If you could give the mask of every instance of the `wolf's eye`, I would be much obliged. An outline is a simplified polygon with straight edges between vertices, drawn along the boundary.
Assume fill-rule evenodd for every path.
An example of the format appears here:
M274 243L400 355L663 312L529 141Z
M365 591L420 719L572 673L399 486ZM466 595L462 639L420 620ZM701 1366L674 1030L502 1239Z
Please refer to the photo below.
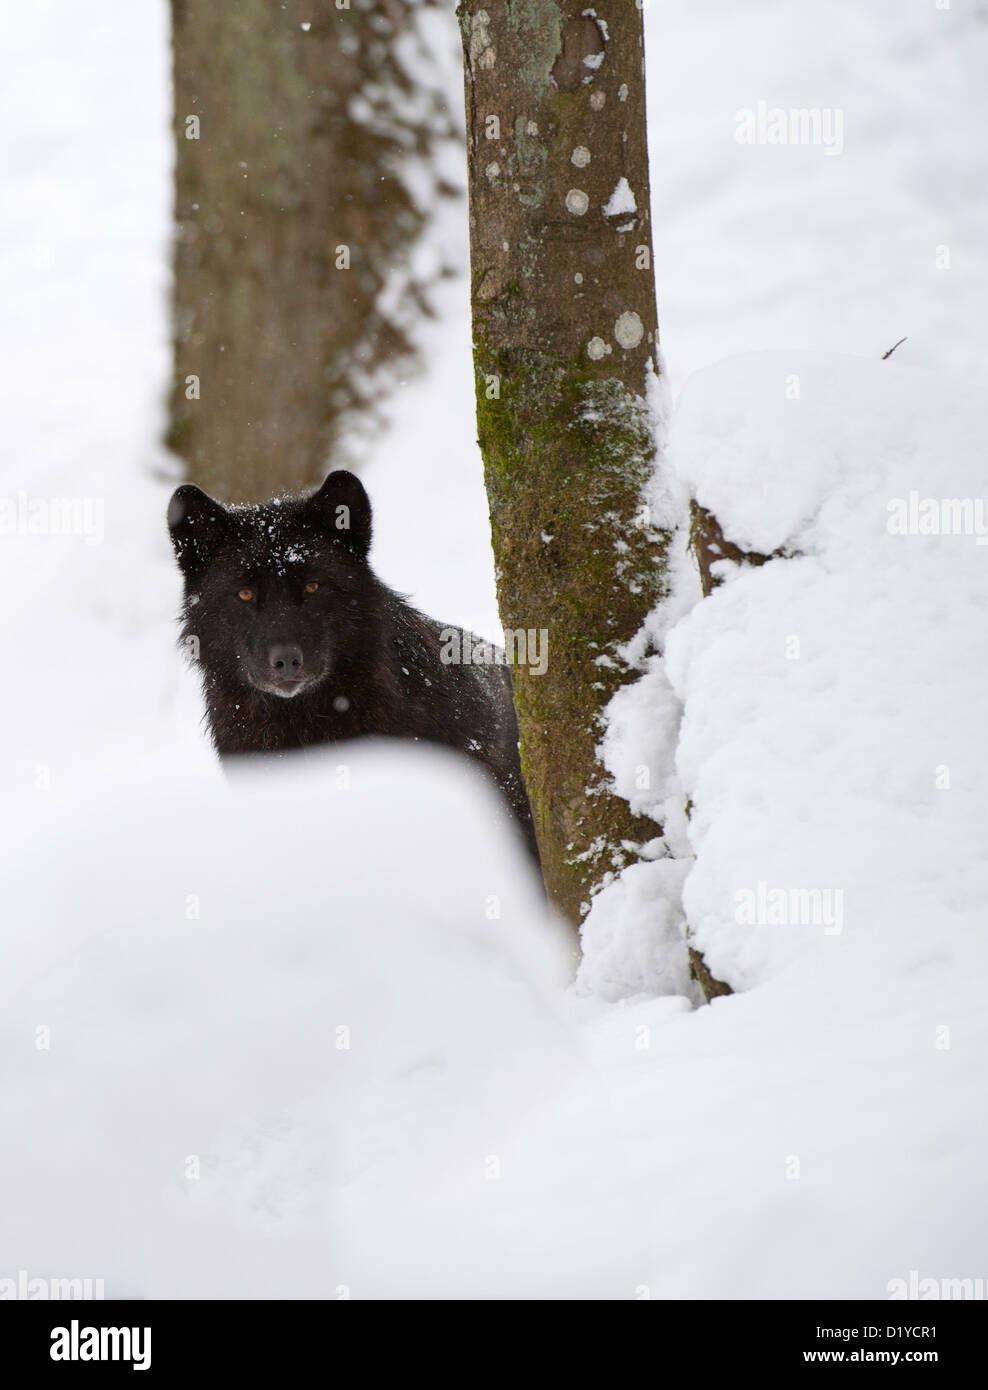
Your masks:
M308 581L304 587L304 593L309 595L313 594L318 590L319 586L318 581Z
M254 596L254 590L248 587L243 587L238 592L238 598L245 602L248 602L252 600Z

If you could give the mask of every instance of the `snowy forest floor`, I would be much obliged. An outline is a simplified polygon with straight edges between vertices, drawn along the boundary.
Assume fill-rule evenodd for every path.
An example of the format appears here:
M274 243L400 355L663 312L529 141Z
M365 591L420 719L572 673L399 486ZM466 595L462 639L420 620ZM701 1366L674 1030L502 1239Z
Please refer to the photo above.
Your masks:
M988 8L917 0L837 0L817 16L782 0L650 0L646 7L653 215L662 340L678 402L668 451L678 485L698 495L741 546L800 558L733 576L711 600L655 619L669 626L667 671L651 670L615 714L607 758L630 795L636 769L678 748L676 777L640 803L668 816L673 849L697 855L682 900L712 969L744 992L695 1009L667 950L678 934L679 865L643 864L597 900L576 988L566 935L546 928L510 847L491 837L486 797L447 759L372 747L324 759L235 791L223 782L200 726L199 693L172 645L179 590L163 519L173 466L163 453L171 167L167 8L163 0L84 13L66 0L43 0L8 15L3 44L4 211L0 224L4 413L3 496L105 498L91 537L2 537L8 675L0 822L10 864L0 990L0 1272L104 1277L108 1295L375 1295L887 1297L895 1279L985 1277L984 1092L988 811L984 800L987 552L972 535L889 534L889 505L910 495L985 499L983 418L988 212L984 160ZM444 285L438 319L423 329L426 371L403 386L363 471L376 507L378 572L430 613L493 635L498 629L473 404L466 279ZM844 148L738 146L734 115L759 103L842 110ZM774 891L827 894L827 921L752 921ZM436 226L466 266L466 207Z

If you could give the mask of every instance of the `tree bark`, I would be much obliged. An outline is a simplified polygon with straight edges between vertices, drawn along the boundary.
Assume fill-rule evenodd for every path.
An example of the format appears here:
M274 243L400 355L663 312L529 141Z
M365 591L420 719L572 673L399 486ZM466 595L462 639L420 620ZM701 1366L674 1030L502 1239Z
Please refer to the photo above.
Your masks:
M529 791L548 894L575 924L586 914L594 890L659 832L654 822L634 817L597 758L603 710L619 686L636 676L620 652L665 592L668 533L652 525L642 496L655 464L655 439L646 397L648 378L659 372L646 139L642 16L632 0L595 0L593 8L563 0L468 0L458 9L465 61L474 341L479 433L490 509L501 615L506 629L548 630L549 652L545 675L521 664L513 671L523 770Z
M717 518L694 500L691 505L690 546L698 567L703 596L707 598L722 581L713 568L720 561L728 561L734 564L760 567L775 557L743 550L725 538Z
M172 0L176 152L176 231L174 261L174 372L168 445L186 461L188 477L219 499L251 501L320 482L343 427L379 393L381 366L407 364L411 350L406 324L426 308L424 286L409 278L398 295L391 291L427 218L402 181L402 166L427 154L435 140L454 131L443 96L417 79L431 67L424 52L415 77L398 61L396 39L409 42L415 11L430 0L349 0L342 10L331 0ZM381 308L381 291L387 282L389 307ZM433 194L449 191L434 177Z

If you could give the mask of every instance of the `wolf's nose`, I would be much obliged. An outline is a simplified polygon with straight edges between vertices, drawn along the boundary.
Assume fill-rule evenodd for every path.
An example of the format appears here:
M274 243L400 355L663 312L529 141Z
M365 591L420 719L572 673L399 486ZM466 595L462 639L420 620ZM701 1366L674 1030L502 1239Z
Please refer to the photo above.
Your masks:
M303 655L301 649L296 645L274 645L269 652L269 664L272 669L281 675L286 676L297 675L301 670L303 663Z

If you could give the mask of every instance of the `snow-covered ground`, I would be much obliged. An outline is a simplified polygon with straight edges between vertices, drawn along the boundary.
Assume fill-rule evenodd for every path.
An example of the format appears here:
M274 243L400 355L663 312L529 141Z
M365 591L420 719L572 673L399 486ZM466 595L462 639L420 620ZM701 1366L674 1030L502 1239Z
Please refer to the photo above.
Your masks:
M955 0L836 0L818 13L782 0L646 0L653 208L664 348L679 395L668 455L680 488L714 510L738 545L799 557L738 573L701 604L686 583L653 623L669 654L617 708L606 753L621 786L664 816L674 859L637 866L596 900L575 989L572 943L544 917L511 848L492 833L488 794L446 758L373 747L323 755L255 783L224 783L200 730L198 693L172 647L179 586L162 520L172 466L159 447L166 385L170 171L167 4L37 2L6 15L2 45L2 499L78 499L81 534L0 536L8 696L1 732L6 909L0 933L0 1275L94 1275L111 1295L886 1296L892 1279L985 1277L984 1088L988 824L977 776L985 764L986 549L975 536L890 533L925 497L987 503L981 402L988 278L984 165L986 5ZM383 576L437 616L497 632L473 403L464 279L445 284L439 319L424 330L428 371L403 387L364 473L377 507L376 561ZM842 112L842 149L738 144L736 113L763 103ZM740 993L696 1009L682 970L680 890L690 928L710 965ZM439 231L463 264L465 225L445 215Z
M905 334L910 339L896 354L902 360L951 370L976 369L984 354L982 326L988 306L988 206L983 195L988 169L988 147L979 134L988 120L988 90L981 77L988 59L988 3L975 0L831 0L818 6L793 0L645 0L651 182L660 321L673 380L678 388L690 373L728 355L773 348L845 352L877 358ZM831 144L740 144L738 113L757 112L759 107L819 111L822 134L841 133Z

